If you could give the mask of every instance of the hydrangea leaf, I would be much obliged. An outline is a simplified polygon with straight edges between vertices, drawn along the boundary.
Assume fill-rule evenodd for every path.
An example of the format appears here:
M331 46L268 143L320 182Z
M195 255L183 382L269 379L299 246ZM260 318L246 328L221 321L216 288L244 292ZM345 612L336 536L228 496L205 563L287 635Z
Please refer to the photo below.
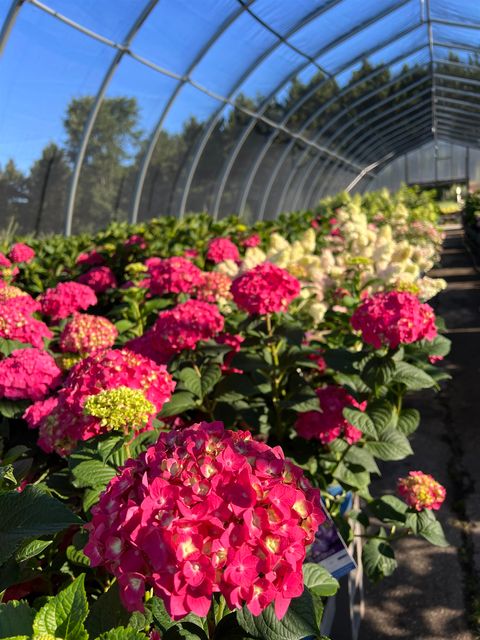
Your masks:
M382 433L379 440L375 442L367 442L366 446L374 456L384 461L401 460L413 453L412 449L408 440L403 434L398 431L390 429Z
M303 566L304 583L311 593L323 597L332 596L339 590L339 583L324 567L316 563L305 563Z
M73 524L81 524L82 520L59 501L36 488L28 485L23 492L10 491L0 494L0 511L2 515L0 523L0 563L5 563L26 540L49 534L56 533Z
M418 427L420 423L420 412L416 409L411 408L401 409L398 420L397 425L397 429L402 432L406 436L411 435Z
M33 627L33 622L36 612L27 603L20 601L11 601L0 605L0 638L7 638L24 635L31 636Z
M343 414L346 420L363 433L375 439L378 437L376 429L374 424L372 420L366 413L354 408L350 407L345 407L343 410Z
M304 589L303 593L300 597L292 599L289 608L284 616L280 621L276 616L273 604L269 605L259 616L253 616L246 607L237 612L237 619L241 627L254 638L261 640L301 640L309 635L317 637L320 633L315 615L312 597L308 589Z
M88 634L83 624L88 614L88 606L84 583L85 574L82 574L56 596L50 598L44 606L38 611L33 622L33 640L37 637L46 634L65 640L88 640Z
M412 390L419 390L432 387L436 385L435 380L429 375L421 369L417 367L402 361L396 363L396 368L394 377L394 381L402 383L406 385L407 389Z

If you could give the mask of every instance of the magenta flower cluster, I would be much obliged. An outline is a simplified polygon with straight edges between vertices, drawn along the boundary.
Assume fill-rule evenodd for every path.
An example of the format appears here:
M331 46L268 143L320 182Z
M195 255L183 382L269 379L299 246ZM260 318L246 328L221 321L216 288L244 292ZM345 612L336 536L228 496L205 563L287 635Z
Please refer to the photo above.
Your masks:
M235 303L250 314L267 314L282 311L286 311L291 301L300 294L300 282L287 271L269 262L265 262L239 276L233 281L231 290Z
M77 311L84 310L97 304L97 298L92 288L84 284L73 282L58 283L54 288L49 289L39 297L42 313L50 317L54 321L60 320L65 318Z
M435 338L437 334L434 311L430 305L421 302L413 293L393 291L384 293L378 293L365 299L355 311L351 319L351 324L354 329L361 332L363 340L377 349L386 346L390 348L395 348L402 344L412 343L422 339L431 340Z
M319 410L299 413L295 426L298 435L308 440L314 439L318 440L323 444L327 444L340 437L344 438L351 445L361 438L362 432L347 421L343 415L343 409L347 407L356 408L364 412L366 408L366 402L359 403L342 387L330 385L315 390L319 401Z
M36 347L15 350L10 356L0 361L0 396L11 400L26 399L36 401L44 399L52 389L56 387L61 379L61 372L52 356L45 351Z
M226 431L221 422L197 424L183 430L161 434L157 443L135 460L129 460L119 475L111 480L99 503L92 509L93 519L88 526L90 538L85 550L93 566L103 565L117 577L123 604L130 610L142 610L145 588L151 588L163 601L172 618L179 619L191 612L203 617L207 614L214 593L222 593L231 609L241 608L245 604L255 616L273 602L279 619L284 615L292 598L299 596L303 590L302 566L306 549L324 519L319 490L313 488L300 469L285 459L282 450L253 440L248 432Z
M87 440L109 429L104 426L98 418L85 414L84 409L87 399L104 391L125 387L142 391L146 399L151 402L155 410L149 418L153 418L170 398L176 385L164 365L158 365L150 359L125 349L106 351L86 358L72 368L56 398L47 400L46 403L33 405L26 410L24 417L30 427L39 429L38 445L46 452L55 451L62 455L69 453L79 441ZM144 428L151 428L150 420Z

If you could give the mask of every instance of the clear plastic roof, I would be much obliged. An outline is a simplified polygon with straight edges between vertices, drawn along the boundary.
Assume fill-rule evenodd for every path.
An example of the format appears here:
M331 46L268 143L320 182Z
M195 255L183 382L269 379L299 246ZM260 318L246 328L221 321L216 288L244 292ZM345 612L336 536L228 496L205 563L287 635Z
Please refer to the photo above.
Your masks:
M480 84L480 4L479 0L179 0L0 0L0 208L3 226L13 216L23 230L76 232L98 228L115 219L137 221L168 213L182 218L186 212L206 210L216 217L239 213L249 220L275 217L280 211L310 207L323 195L348 187L365 188L388 163L428 142L480 147L480 112L477 106Z

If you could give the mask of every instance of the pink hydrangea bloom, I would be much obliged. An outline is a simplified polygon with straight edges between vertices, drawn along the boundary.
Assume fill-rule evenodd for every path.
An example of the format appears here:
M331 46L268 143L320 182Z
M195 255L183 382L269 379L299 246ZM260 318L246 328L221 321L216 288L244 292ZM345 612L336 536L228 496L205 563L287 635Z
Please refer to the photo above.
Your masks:
M147 248L147 244L145 240L142 236L138 234L134 234L125 240L124 245L128 247L132 246L136 246L141 249L145 249Z
M86 309L89 307L97 304L97 298L94 291L88 286L75 282L58 283L54 288L48 289L45 293L40 296L39 300L43 314L50 316L53 322L67 317L77 311Z
M325 373L327 367L327 363L323 355L324 351L323 349L320 349L314 353L309 354L308 358L317 365L318 373L321 374Z
M202 276L202 281L195 289L194 295L199 300L207 302L214 303L220 300L227 300L232 298L231 290L232 280L228 275L220 272L213 271L209 272L204 272Z
M118 335L118 331L113 323L111 323L106 317L92 315L75 313L72 319L66 325L60 337L60 351L67 352L85 354L90 354L100 350L104 350L110 348L114 343Z
M312 487L300 468L285 459L282 450L253 440L248 432L226 431L221 422L197 424L185 429L161 433L157 442L137 459L128 461L118 476L111 480L99 503L92 509L93 519L87 526L90 536L85 551L93 566L104 566L117 577L122 601L128 610L143 610L144 589L150 588L163 600L170 616L177 620L192 612L202 617L207 615L214 593L222 593L231 609L238 609L245 605L256 616L273 601L277 617L284 615L291 600L303 592L302 565L307 547L325 518L321 507L319 490Z
M21 243L15 243L12 247L9 253L10 260L16 263L20 263L24 262L27 263L31 261L36 256L35 252L32 248L25 244Z
M275 312L286 311L291 301L300 294L300 282L287 271L269 262L265 262L241 275L234 280L231 289L235 303L250 314L266 314Z
M309 411L298 414L295 426L298 435L308 440L317 438L322 444L326 444L342 436L350 445L362 438L362 433L344 418L342 410L346 407L353 407L365 412L366 402L359 403L341 387L330 385L316 390L320 411Z
M190 249L186 249L183 254L184 257L190 259L198 258L199 254L198 250L192 248Z
M213 238L209 243L206 258L209 260L217 264L226 260L240 261L240 255L237 246L227 237Z
M20 305L7 301L0 305L0 337L3 338L30 344L35 347L43 348L43 338L49 339L53 337L52 333L48 328L46 324L32 317L29 311Z
M77 278L77 282L88 286L97 294L102 293L109 289L113 289L117 287L117 281L113 272L108 266L99 266L91 269Z
M4 267L8 268L9 267L13 264L11 262L1 251L0 253L0 267Z
M61 377L61 372L51 355L39 348L27 348L17 350L0 362L0 396L14 400L20 399L41 400L57 385Z
M144 354L159 362L166 362L173 354L178 353L186 349L194 349L199 341L212 339L224 329L224 319L216 306L208 303L192 299L180 304L173 308L161 312L152 328L141 337L131 341L126 345L135 352Z
M161 295L169 293L190 293L203 282L203 276L202 271L189 260L183 257L178 256L169 258L156 260L152 259L146 261L147 266L150 277L150 290L153 295Z
M398 493L406 502L411 507L417 511L425 509L434 510L438 510L444 501L446 496L446 489L431 476L420 471L410 471L407 477L398 479L397 488Z
M33 313L39 311L41 307L40 303L29 295L29 294L17 287L12 285L6 285L0 287L0 304L8 304L24 310L28 313Z
M69 453L75 446L78 441L87 440L101 433L109 430L108 424L103 424L99 418L85 413L85 405L88 399L96 396L102 392L123 387L141 391L146 399L153 405L152 412L147 422L139 429L132 425L132 430L145 430L151 429L151 420L171 397L176 383L163 365L158 365L148 358L125 349L120 350L110 350L90 356L81 361L71 369L57 398L57 404L39 420L31 420L31 426L39 428L39 436L38 445L47 453L55 451L61 455Z
M30 429L39 428L43 421L51 414L58 404L58 399L56 396L52 396L44 400L39 400L35 402L26 409L22 417L26 422Z
M219 344L231 346L231 350L225 354L223 363L221 367L223 373L228 374L237 373L242 374L244 372L240 369L230 367L235 354L239 352L241 348L241 344L244 342L245 338L239 334L220 333L214 340Z
M95 250L79 254L76 260L76 265L96 266L103 265L105 261L103 256Z
M261 239L259 235L257 234L253 234L245 238L242 242L242 246L247 248L252 247L256 247L260 245L261 243Z
M361 331L363 340L377 349L385 345L391 348L395 348L402 344L408 344L422 339L433 340L437 334L434 311L428 304L420 302L416 295L406 292L391 291L386 293L378 293L366 298L355 311L351 319L351 325L356 330Z

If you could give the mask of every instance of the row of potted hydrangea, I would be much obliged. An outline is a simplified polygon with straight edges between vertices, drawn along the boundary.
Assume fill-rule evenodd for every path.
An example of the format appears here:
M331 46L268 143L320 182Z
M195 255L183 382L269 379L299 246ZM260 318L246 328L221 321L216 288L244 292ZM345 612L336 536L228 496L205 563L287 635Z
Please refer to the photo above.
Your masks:
M322 528L327 512L348 544L355 519L365 528L363 557L368 576L375 580L392 573L396 565L393 543L401 536L419 535L437 545L447 544L434 513L445 499L445 490L428 474L414 470L385 496L371 496L371 478L383 463L411 455L410 438L421 422L419 412L404 402L410 391L435 388L448 376L435 364L447 354L450 346L427 300L446 285L425 275L438 258L442 238L432 219L432 210L417 193L405 192L323 202L318 209L249 228L233 217L216 225L204 216L154 221L132 227L118 223L96 236L13 243L0 256L0 381L1 443L0 510L7 515L0 534L0 637L125 638L289 638L319 637L324 598L335 593L338 584L321 565ZM344 512L352 492L361 498L361 510Z

